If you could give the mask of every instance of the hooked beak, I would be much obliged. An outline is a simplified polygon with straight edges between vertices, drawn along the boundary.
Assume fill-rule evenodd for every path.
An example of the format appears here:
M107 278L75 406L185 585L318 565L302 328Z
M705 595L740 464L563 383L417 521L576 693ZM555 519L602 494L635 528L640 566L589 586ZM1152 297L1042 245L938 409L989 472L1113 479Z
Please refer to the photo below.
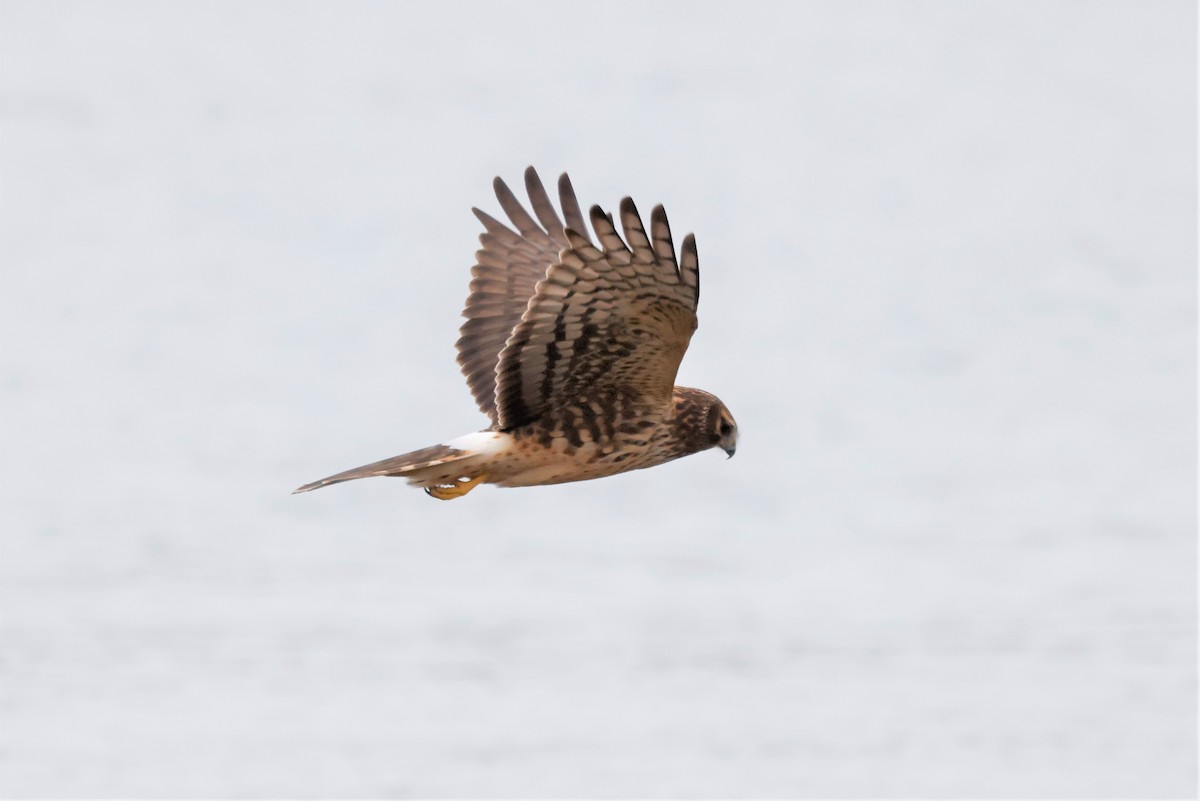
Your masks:
M722 447L722 450L727 454L727 458L731 458L735 455L736 451L736 444Z

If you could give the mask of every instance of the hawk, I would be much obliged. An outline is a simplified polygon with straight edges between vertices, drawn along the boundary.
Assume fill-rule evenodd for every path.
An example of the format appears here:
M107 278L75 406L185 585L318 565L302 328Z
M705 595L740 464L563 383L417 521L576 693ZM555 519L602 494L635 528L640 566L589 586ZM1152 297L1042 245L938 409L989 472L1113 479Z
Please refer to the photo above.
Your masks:
M619 209L623 240L611 215L594 205L589 214L596 241L592 239L567 174L558 180L561 220L534 168L529 167L524 175L533 217L498 176L493 188L515 231L480 210L472 209L484 227L457 344L458 360L476 402L492 423L489 428L429 447L342 472L300 487L296 493L367 476L401 476L442 501L461 497L482 482L505 487L537 486L597 478L652 466L715 447L734 455L738 432L735 420L720 399L704 390L674 386L677 371L697 324L699 277L695 238L688 233L677 258L664 207L653 208L648 233L631 198L622 199Z

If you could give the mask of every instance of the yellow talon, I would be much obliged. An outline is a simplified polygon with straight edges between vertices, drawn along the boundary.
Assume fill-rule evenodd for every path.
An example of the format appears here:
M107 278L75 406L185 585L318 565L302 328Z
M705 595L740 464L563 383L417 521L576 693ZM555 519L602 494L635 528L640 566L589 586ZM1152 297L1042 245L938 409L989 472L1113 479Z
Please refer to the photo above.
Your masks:
M424 488L427 494L440 500L452 500L464 496L485 479L485 475L481 475L468 479L458 479L454 483Z

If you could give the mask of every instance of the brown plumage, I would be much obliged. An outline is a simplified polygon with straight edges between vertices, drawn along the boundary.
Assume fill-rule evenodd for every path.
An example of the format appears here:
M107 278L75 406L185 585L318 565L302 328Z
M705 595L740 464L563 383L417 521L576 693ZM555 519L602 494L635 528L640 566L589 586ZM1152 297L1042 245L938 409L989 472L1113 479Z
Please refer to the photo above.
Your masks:
M493 181L497 198L516 231L474 208L484 226L458 344L458 360L477 403L492 422L490 429L341 473L298 488L299 492L366 476L403 476L440 499L460 497L480 482L506 486L531 486L589 479L651 466L720 445L731 457L736 447L737 425L719 398L701 390L674 386L675 375L698 322L699 271L694 237L685 236L678 260L663 206L653 208L648 233L631 198L623 199L618 210L623 239L612 217L593 205L589 215L597 242L593 243L567 174L561 176L558 187L565 224L558 214L532 166L524 174L533 215L529 214L500 177Z

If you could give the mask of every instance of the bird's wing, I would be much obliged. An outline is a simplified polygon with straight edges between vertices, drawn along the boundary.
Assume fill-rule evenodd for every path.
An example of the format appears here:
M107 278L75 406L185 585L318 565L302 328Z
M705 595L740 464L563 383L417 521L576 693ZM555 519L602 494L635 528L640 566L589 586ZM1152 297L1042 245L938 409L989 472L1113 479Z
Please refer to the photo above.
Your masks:
M696 311L699 293L698 259L693 235L685 236L678 261L663 206L653 208L649 236L631 198L626 198L619 204L623 241L611 217L596 205L589 212L600 249L588 239L581 215L567 207L566 244L541 279L500 355L496 370L495 412L497 426L504 431L526 424L559 409L567 425L577 409L586 415L600 406L618 417L633 409L670 404L676 373L697 324ZM521 241L557 242L557 238L541 233L522 210L510 208L502 196L502 203L524 237L497 235L517 248ZM530 189L534 210L549 230L557 222L543 194Z
M502 208L516 229L512 230L477 208L472 210L486 228L480 236L481 248L476 254L477 263L472 269L470 292L463 313L466 318L457 343L458 360L475 400L483 412L496 422L498 417L496 397L497 371L500 354L528 307L539 281L545 278L550 267L558 261L560 252L569 247L565 228L535 170L530 166L525 173L525 183L537 221L527 213L508 186L497 176L494 188ZM583 216L567 175L563 173L557 186L567 226L581 232L585 230Z

